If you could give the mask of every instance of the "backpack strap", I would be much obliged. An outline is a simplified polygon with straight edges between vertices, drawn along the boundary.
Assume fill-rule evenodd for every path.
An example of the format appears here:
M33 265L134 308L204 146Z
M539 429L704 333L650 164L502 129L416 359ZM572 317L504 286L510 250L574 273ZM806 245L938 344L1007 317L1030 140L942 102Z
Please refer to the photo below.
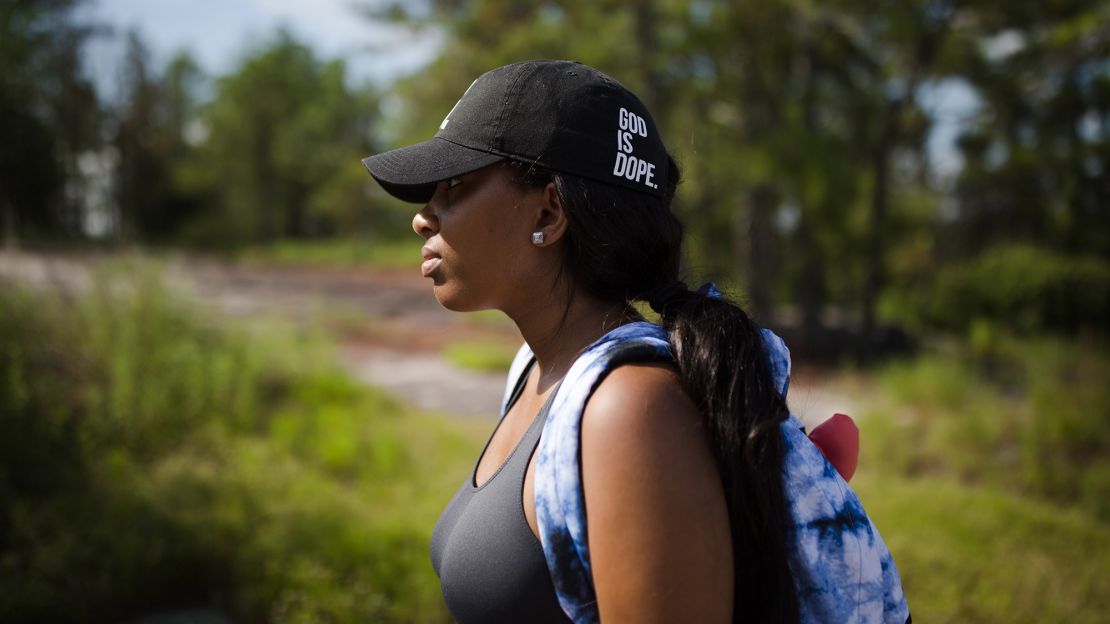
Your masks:
M586 531L585 503L580 470L581 419L588 399L607 374L622 363L671 360L670 349L664 332L657 326L643 321L620 326L586 349L569 370L556 393L543 430L537 451L535 485L536 514L540 537L557 596L564 611L575 622L597 622L599 618L593 587Z
M791 414L781 425L785 446L782 471L788 510L787 542L791 571L795 581L802 623L845 622L904 624L909 616L898 571L889 552L853 491L805 434L801 421ZM592 579L580 461L581 421L588 399L611 370L624 363L672 360L666 333L656 325L640 322L620 326L587 348L574 363L555 392L536 453L535 496L537 523L547 565L562 610L576 623L594 623L600 621ZM762 330L763 346L776 388L785 395L789 384L790 360L785 344L769 330ZM507 398L532 356L522 348L513 366Z

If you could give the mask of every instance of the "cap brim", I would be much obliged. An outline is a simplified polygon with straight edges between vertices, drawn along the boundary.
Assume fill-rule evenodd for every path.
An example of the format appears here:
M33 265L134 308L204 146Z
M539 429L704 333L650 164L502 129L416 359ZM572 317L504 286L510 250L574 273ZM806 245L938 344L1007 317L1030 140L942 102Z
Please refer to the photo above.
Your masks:
M404 201L416 203L426 203L434 194L436 185L439 181L470 172L503 160L503 156L469 148L438 137L424 142L367 157L361 161L373 177L388 193Z

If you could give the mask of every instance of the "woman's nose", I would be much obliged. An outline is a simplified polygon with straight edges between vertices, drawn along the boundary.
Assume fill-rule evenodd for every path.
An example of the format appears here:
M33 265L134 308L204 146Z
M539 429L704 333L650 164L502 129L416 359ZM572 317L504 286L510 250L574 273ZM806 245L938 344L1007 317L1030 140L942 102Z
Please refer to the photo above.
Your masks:
M426 239L431 237L436 233L438 225L437 220L429 205L425 205L422 209L415 214L412 221L412 227L415 233Z
M412 229L420 236L426 239L436 234L439 226L436 208L443 199L443 195L446 191L446 183L442 181L437 185L433 195L421 210L416 213L412 222Z

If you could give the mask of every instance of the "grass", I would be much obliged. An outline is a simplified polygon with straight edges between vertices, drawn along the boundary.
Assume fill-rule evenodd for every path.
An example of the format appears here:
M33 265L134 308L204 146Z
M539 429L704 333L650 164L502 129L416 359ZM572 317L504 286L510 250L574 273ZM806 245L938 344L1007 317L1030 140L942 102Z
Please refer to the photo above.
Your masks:
M466 321L475 325L498 329L515 329L515 325L511 319L499 310L478 310L480 311L468 312L465 315Z
M427 545L433 523L483 442L487 423L458 422L412 410L354 382L337 368L327 343L279 324L225 325L202 316L168 292L149 265L129 263L101 273L86 294L72 298L29 292L6 283L0 303L0 501L0 528L0 621L117 621L174 608L209 604L236 621L313 622L449 622L428 558Z
M988 349L927 354L914 360L890 365L875 374L875 385L867 394L869 407L862 416L878 440L863 459L906 476L942 476L965 482L983 484L1067 505L1077 505L1105 521L1110 521L1110 431L1105 420L1110 412L1110 353L1096 342L1083 343L1041 338L1029 340L1004 339Z
M517 351L516 348L509 347L501 344L477 342L456 342L445 346L442 353L447 360L460 367L483 372L493 372L506 373L511 365Z
M1067 508L1004 491L932 477L906 478L885 474L880 466L858 472L852 483L895 558L915 621L928 622L1103 623L1110 601L1104 585L1110 574L1110 525L1077 508Z
M4 285L0 305L0 570L0 621L118 621L183 606L210 605L234 621L313 622L448 622L426 551L433 524L485 441L489 424L416 411L354 381L338 369L327 341L276 322L225 323L203 316L165 289L155 269L140 261L110 268L80 297L49 296ZM862 462L853 484L896 558L915 620L923 622L1102 622L1110 605L1104 586L1110 574L1110 522L1107 517L1107 355L1097 344L979 338L969 351L938 353L846 378L861 403ZM508 349L460 342L446 356L467 367L504 370L512 354Z
M1110 575L1110 478L1110 431L1105 427L1110 401L1105 381L1110 373L1110 354L1096 341L1081 343L1057 339L994 337L885 366L867 377L847 375L848 386L867 406L861 417L861 469L852 482L887 543L900 569L915 622L1102 622L1110 605L1104 582Z

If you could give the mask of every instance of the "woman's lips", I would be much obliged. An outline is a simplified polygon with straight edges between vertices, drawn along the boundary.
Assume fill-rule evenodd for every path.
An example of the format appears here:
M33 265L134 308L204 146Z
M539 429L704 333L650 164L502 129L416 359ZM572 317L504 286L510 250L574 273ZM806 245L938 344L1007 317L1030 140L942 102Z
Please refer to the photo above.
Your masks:
M422 276L424 277L428 277L438 268L442 261L442 258L436 257L425 259L421 266Z
M437 269L441 263L442 259L439 254L427 247L423 247L422 250L424 260L421 266L421 269L423 277L429 277L431 273Z

